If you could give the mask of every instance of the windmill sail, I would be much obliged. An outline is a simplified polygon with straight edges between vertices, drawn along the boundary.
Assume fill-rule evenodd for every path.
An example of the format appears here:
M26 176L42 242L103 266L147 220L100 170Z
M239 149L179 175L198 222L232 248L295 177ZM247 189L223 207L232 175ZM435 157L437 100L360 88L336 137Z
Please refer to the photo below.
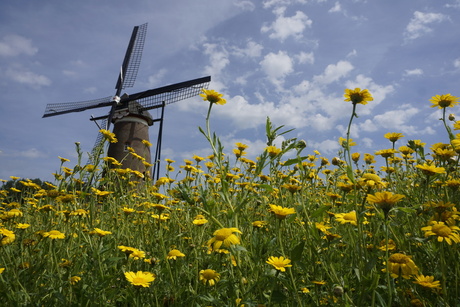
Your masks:
M53 116L69 113L75 112L79 112L84 111L90 109L104 107L112 105L112 96L108 97L85 101L75 102L59 103L47 104L43 118Z
M133 86L136 79L142 56L145 40L147 29L147 23L139 26L134 27L133 31L125 56L117 82L115 87L117 90L116 96L120 95L122 89L128 88Z

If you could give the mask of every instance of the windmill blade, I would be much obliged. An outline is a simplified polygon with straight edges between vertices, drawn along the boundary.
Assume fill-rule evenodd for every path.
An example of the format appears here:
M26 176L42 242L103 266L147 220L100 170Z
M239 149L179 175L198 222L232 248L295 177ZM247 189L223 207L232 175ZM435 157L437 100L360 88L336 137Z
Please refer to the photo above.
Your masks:
M130 41L125 55L119 76L115 87L117 91L115 96L119 96L121 92L124 88L132 87L136 79L142 56L147 28L147 23L139 26L134 27Z
M130 95L127 100L121 101L124 103L135 100L142 105L142 111L161 107L162 103L169 104L189 98L198 95L202 88L207 88L211 79L210 75L206 77L200 78L179 83L155 89L145 91Z
M113 104L113 96L108 97L85 101L78 102L58 103L51 104L47 104L43 117L47 117L59 115L69 113L76 112L80 112L89 109L104 107L109 106Z

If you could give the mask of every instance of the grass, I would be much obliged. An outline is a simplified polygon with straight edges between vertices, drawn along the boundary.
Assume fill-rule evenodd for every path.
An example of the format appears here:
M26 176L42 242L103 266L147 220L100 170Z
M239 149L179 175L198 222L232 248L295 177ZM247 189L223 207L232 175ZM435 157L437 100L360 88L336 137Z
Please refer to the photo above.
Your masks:
M71 168L67 159L61 158L62 166L55 183L42 187L28 180L22 180L24 189L1 189L0 219L0 294L6 305L49 306L326 306L455 306L459 304L459 252L458 205L460 180L455 138L443 117L452 144L436 144L428 149L417 141L409 141L406 146L395 148L396 141L390 142L392 149L360 157L352 151L352 142L348 134L336 159L330 161L315 151L308 154L304 142L291 137L278 148L274 146L275 139L290 132L273 126L267 118L267 148L254 160L245 158L245 144L239 144L230 152L225 151L218 138L210 129L211 102L204 130L200 129L213 151L210 157L194 157L180 165L168 159L166 176L155 182L139 173L111 166L112 159L101 159L97 166L77 165ZM125 272L149 272L155 279L149 283L142 277L134 282L126 278ZM277 265L268 263L269 257L284 257ZM375 159L382 159L386 167L377 170ZM178 250L177 257L169 259L171 250ZM93 178L94 185L87 185L87 178ZM355 116L356 103L349 125Z

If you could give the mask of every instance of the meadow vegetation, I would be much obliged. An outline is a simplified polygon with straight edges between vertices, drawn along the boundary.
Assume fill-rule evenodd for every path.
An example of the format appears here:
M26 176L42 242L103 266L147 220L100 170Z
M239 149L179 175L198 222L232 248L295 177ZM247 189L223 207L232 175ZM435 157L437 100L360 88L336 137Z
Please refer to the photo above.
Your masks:
M77 142L76 149L79 157L76 163L60 157L61 167L53 184L46 183L44 188L30 180L10 177L28 188L20 189L11 187L0 190L0 294L2 302L10 306L340 306L458 306L460 294L460 235L458 206L460 197L459 161L460 139L454 132L460 125L445 109L458 104L458 98L449 94L434 96L431 100L432 106L441 109L447 142L427 145L420 140L405 140L401 133L388 132L388 148L362 154L353 151L354 142L350 137L350 128L358 113L373 97L367 90L346 89L344 103L350 103L351 114L346 135L340 139L341 149L332 160L310 149L304 141L289 137L290 130L273 126L268 117L266 125L267 146L254 161L246 157L247 144L236 143L234 148L224 149L218 137L210 128L212 108L225 103L220 93L204 89L202 96L209 104L205 127L199 129L211 147L212 155L205 157L194 156L182 163L166 159L166 175L156 180L136 171L119 168L120 162L108 157L94 157L95 165L82 165L83 155ZM106 140L101 149L117 137L104 130ZM282 134L286 140L277 146L275 140ZM384 166L376 167L378 159Z

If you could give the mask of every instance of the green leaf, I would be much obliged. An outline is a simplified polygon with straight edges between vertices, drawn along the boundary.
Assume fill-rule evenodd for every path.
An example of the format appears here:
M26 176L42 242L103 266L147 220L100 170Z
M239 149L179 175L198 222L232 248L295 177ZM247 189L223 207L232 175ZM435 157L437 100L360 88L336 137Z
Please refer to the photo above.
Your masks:
M416 213L416 209L404 207L395 207L394 210L396 210L404 212L410 214L414 214Z
M305 243L305 241L303 241L300 243L291 250L291 259L293 262L298 261L300 261L302 257L302 253L304 249Z

